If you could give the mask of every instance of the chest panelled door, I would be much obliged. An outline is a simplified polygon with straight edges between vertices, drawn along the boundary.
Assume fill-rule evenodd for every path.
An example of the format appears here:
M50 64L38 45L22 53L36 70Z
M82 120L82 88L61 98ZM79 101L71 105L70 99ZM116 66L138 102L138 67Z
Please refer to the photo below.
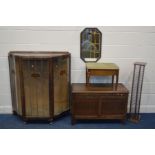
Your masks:
M101 113L99 114L104 115L123 115L123 114L125 115L127 111L127 94L117 93L113 94L107 94L102 96L101 103L101 111L100 109Z
M100 95L95 95L91 94L93 95L87 94L74 94L73 97L74 106L73 109L73 113L75 113L77 115L86 115L84 116L88 115L94 117L96 117L98 114L98 107L99 109L98 105L100 97Z
M49 109L49 86L49 67L50 67L48 59L32 59L26 60L28 59L23 59L22 64L23 76L23 80L25 99L25 113L27 117L49 117L50 114Z

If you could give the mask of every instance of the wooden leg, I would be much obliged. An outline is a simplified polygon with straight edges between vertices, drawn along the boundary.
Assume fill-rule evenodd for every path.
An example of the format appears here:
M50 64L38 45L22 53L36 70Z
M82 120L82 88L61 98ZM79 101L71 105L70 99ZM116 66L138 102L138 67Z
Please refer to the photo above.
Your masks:
M50 125L53 124L53 118L50 118L48 121Z
M25 117L23 118L24 124L28 124L28 121Z
M71 124L74 125L76 124L76 119L73 117L72 116Z
M90 74L87 70L86 72L86 85L89 85L89 82Z
M17 115L17 112L13 110L13 112L12 110L13 115Z
M87 68L86 71L86 85L88 85L88 79Z
M122 119L121 122L124 126L125 125L126 119Z
M118 74L116 74L116 88L117 90L118 82Z
M28 124L28 122L26 121L24 121L24 124Z
M114 83L114 75L112 75L112 86Z

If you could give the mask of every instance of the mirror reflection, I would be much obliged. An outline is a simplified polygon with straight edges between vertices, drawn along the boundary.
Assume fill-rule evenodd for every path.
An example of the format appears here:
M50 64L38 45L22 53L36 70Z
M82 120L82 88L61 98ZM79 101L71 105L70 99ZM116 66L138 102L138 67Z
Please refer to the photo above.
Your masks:
M85 61L85 62L94 61L92 62L99 60L99 59L101 56L101 41L102 35L100 31L96 28L88 28L84 29L81 33L81 59Z

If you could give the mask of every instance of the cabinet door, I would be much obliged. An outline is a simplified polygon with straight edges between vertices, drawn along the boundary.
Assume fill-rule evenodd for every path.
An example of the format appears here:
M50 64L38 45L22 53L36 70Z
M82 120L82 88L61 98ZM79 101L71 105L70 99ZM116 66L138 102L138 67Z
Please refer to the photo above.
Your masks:
M108 94L110 95L102 96L101 101L101 107L100 114L103 115L121 115L126 114L127 108L127 98L126 96L122 94L117 94L119 95L115 94L114 95Z
M22 62L23 77L23 81L25 98L25 113L27 117L49 117L49 61L45 59L46 60L30 59L31 60L24 59Z
M69 86L70 88L69 81L69 57L58 57L60 58L55 58L53 61L53 67L54 87L53 85L54 93L54 114L55 116L58 115L63 112L68 110L69 108Z
M87 94L74 94L73 97L72 101L73 107L73 113L76 115L86 115L84 116L89 115L90 117L92 116L96 117L98 114L98 108L99 96L95 95Z
M17 88L16 80L16 76L15 72L16 74L15 70L16 72L15 60L13 56L12 55L8 57L9 59L9 64L10 78L11 92L12 104L13 112L17 112L17 104L18 106L17 100L17 96L16 91L17 93L16 86Z

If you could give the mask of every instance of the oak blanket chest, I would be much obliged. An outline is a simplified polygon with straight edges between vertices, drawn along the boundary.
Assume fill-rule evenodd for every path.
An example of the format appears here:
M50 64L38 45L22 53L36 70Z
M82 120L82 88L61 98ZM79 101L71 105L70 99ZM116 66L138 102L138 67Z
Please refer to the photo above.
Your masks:
M72 85L72 102L71 106L72 120L72 124L76 123L76 120L81 119L118 119L124 121L126 118L127 109L128 95L128 91L126 87L122 84L118 83L117 91L114 86L110 84L107 84L103 86L100 84L92 84L88 86L86 84L82 83L75 83L73 84Z

